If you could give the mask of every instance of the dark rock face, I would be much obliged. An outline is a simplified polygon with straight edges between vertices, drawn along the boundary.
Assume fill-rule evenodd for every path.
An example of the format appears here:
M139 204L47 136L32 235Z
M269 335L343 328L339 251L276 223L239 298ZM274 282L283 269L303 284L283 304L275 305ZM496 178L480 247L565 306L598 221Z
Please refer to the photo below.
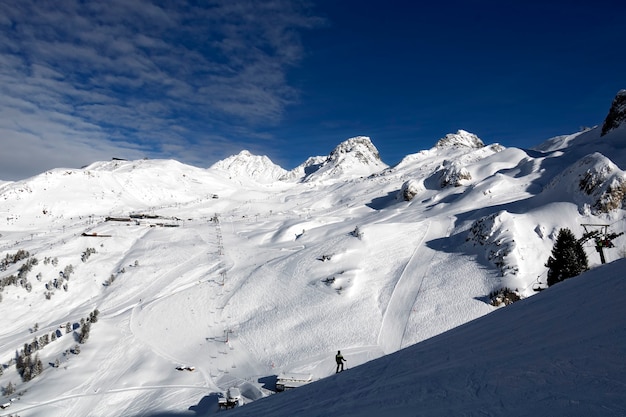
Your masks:
M612 130L616 129L626 122L626 90L619 91L614 99L608 114L605 119L602 129L601 136L605 135Z

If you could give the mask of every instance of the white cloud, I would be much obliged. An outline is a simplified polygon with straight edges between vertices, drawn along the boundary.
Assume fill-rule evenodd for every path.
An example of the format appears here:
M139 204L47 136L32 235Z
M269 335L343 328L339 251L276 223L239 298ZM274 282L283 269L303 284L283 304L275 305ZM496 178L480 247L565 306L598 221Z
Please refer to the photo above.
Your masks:
M202 2L200 6L185 2L115 1L106 2L69 0L46 2L8 0L0 4L0 107L0 139L3 149L0 155L0 179L14 179L58 166L75 166L112 156L131 157L139 156L170 157L190 163L209 165L211 155L227 143L232 124L240 136L259 139L254 127L279 123L287 105L297 99L297 91L286 82L286 72L301 59L302 51L298 31L316 26L320 20L309 16L305 3L283 0L261 2L223 0ZM186 149L195 150L191 156Z

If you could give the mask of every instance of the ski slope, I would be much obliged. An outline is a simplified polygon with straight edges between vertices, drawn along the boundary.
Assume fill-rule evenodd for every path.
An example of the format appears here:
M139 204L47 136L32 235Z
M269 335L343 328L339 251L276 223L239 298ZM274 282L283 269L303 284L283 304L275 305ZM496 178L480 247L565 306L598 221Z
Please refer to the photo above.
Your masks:
M592 210L597 199L604 198L624 173L598 151L615 150L623 135L619 132L598 142L596 131L585 131L543 152L489 147L438 147L406 157L398 166L371 173L360 165L350 176L351 161L339 171L328 162L318 179L278 181L272 178L282 172L271 165L262 182L216 169L203 170L170 161L117 161L97 163L82 170L55 170L25 181L0 185L0 260L22 249L38 260L24 281L2 288L0 340L1 388L13 384L17 390L0 398L11 405L0 414L28 417L212 415L217 412L218 397L233 385L240 389L247 404L232 415L378 415L388 409L402 417L423 408L430 415L463 415L466 403L469 415L515 413L525 401L538 403L527 408L539 412L561 406L567 415L591 415L601 404L567 383L577 375L584 384L596 382L594 394L611 405L605 415L620 415L622 405L615 374L624 368L607 369L602 359L554 368L552 356L535 363L544 342L566 355L583 355L545 337L557 324L544 317L557 304L579 321L580 340L571 335L562 340L599 351L613 362L624 351L618 322L593 326L607 317L593 314L601 301L562 296L559 288L534 296L532 288L546 276L545 263L559 228L567 227L580 234L580 224L607 223L616 233L625 231L622 207L605 213ZM28 382L22 381L13 362L26 345L54 333L56 340L36 351L44 371ZM317 383L295 391L273 396L275 377L282 372L309 372ZM530 299L502 310L490 305L488 294L507 285ZM100 314L79 354L75 354L82 323L96 308ZM341 349L350 371L335 377L334 355ZM619 237L614 250L606 250L607 261L619 264L625 241ZM611 298L606 287L622 285L610 280L595 295L592 283L583 290L595 297ZM399 192L410 179L418 190L412 201L404 201ZM565 386L565 394L530 387L530 381ZM568 310L570 299L582 308L588 303L590 320ZM20 272L22 260L0 271L0 279ZM586 246L592 268L600 266L593 246ZM590 194L580 189L581 177L596 185ZM232 160L240 171L250 156L246 153ZM66 267L73 266L71 277L55 287ZM580 414L566 398L570 394L579 396ZM267 161L254 159L251 163L261 174ZM613 345L601 345L595 338L607 337ZM88 259L80 260L87 249L94 250ZM534 304L545 298L550 307ZM579 288L565 282L561 288ZM522 311L523 319L509 312Z
M527 299L422 342L324 380L250 404L232 411L231 416L314 417L326 416L367 417L386 415L405 417L418 415L431 416L555 416L622 416L626 414L625 381L626 328L622 319L626 313L626 306L617 295L626 291L626 283L622 274L626 261L620 260L554 286L534 297Z

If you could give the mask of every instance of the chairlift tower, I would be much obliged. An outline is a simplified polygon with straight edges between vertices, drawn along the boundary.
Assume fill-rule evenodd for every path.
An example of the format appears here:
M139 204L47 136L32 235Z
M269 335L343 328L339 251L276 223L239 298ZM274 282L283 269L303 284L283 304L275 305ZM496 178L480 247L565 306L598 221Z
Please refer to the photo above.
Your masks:
M580 240L581 244L589 240L593 239L595 243L595 249L599 254L602 265L606 263L604 252L604 248L614 248L613 240L624 233L617 233L609 232L610 225L604 224L581 224L585 231L584 235Z

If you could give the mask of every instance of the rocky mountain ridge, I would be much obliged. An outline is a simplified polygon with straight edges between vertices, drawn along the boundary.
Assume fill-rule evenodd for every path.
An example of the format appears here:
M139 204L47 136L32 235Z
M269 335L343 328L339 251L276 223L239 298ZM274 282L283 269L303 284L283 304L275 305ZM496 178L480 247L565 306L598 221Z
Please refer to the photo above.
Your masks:
M613 101L609 111L604 121L602 128L602 137L608 133L612 130L616 129L622 126L626 121L626 89L619 91Z

